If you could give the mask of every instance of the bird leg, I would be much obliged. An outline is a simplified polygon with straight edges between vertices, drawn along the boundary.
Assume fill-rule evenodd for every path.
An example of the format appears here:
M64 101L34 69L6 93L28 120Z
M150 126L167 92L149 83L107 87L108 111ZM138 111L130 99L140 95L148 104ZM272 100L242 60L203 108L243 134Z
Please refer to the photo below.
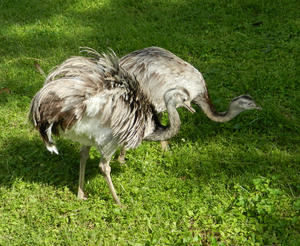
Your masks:
M167 151L169 148L169 142L165 140L161 140L163 141L160 141L161 146L163 151ZM163 113L161 112L157 114L157 117L160 122L161 122L163 115Z
M84 183L85 174L86 162L89 157L89 154L90 146L82 146L80 152L80 165L79 180L78 193L77 197L80 199L86 199L83 189Z
M126 149L123 147L120 152L119 156L118 157L118 161L121 165L125 163L125 161Z
M169 150L169 142L165 140L161 141L160 140L161 146L163 151L165 151Z
M116 193L114 186L112 182L110 172L111 174L111 168L109 164L109 160L104 159L106 158L101 158L99 165L100 169L102 172L109 187L111 193L115 202L120 206L122 206L121 205L120 201Z

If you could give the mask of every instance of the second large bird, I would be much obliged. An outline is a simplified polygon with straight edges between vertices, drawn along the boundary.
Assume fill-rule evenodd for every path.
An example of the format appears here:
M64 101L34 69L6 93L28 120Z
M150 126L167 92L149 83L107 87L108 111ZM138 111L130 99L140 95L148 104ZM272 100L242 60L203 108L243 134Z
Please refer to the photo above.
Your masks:
M235 98L231 101L226 112L217 112L214 107L210 98L208 90L204 79L201 73L193 66L169 51L159 47L150 47L134 51L126 55L120 59L120 66L137 79L143 92L148 96L154 106L157 113L160 113L166 110L166 105L164 101L164 94L171 88L184 88L190 96L191 100L201 108L208 118L217 122L226 122L232 119L245 110L261 109L249 95L242 95ZM124 150L119 158L121 162L124 158Z

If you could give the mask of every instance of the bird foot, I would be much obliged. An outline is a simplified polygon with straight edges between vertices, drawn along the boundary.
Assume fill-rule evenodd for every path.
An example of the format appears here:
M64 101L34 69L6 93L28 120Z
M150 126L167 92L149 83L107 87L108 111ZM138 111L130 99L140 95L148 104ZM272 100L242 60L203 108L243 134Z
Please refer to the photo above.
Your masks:
M121 165L125 164L125 160L126 150L123 148L122 148L118 157L118 161Z
M79 190L78 193L77 198L80 200L87 200L87 198L84 193L83 191Z
M168 151L169 149L169 142L167 141L161 141L160 144L161 142L161 146L163 151Z
M121 155L120 156L119 154L118 161L121 165L125 164L125 156Z

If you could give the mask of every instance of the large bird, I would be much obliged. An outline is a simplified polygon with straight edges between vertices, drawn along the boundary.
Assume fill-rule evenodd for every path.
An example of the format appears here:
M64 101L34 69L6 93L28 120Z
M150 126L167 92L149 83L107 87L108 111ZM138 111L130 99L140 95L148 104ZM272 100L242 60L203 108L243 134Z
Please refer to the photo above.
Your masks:
M163 98L164 104L169 116L169 126L165 127L160 124L157 118L155 109L149 98L140 88L136 79L119 66L119 60L113 51L101 55L93 49L86 50L95 56L94 58L88 57L72 57L53 70L47 77L43 87L38 91L31 102L29 118L32 123L39 133L49 151L59 154L51 135L59 135L77 142L82 145L80 152L80 170L79 177L78 198L84 199L85 195L83 191L85 168L91 146L96 146L102 155L99 166L106 180L115 202L121 204L112 182L110 173L111 169L109 163L112 156L120 145L126 149L137 147L143 140L158 141L168 139L175 135L180 129L180 119L176 107L184 107L194 113L194 109L190 106L191 98L187 90L178 86L165 91Z
M242 95L233 99L229 105L227 112L217 112L212 104L205 81L201 73L193 66L169 51L158 47L149 47L129 53L120 59L120 66L126 70L130 74L135 77L144 93L146 94L154 106L157 114L166 110L166 105L164 101L164 95L169 89L178 87L183 88L188 92L192 101L201 108L208 118L217 122L227 122L245 110L261 109L249 95ZM121 162L124 158L124 156L120 156ZM123 151L122 155L126 154Z

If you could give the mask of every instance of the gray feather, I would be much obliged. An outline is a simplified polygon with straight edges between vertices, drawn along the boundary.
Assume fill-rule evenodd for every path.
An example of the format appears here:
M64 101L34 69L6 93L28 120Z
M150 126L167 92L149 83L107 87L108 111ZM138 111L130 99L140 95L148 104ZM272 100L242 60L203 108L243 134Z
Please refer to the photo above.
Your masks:
M36 95L31 103L30 116L31 121L39 131L46 145L52 146L53 142L50 137L50 133L58 135L62 132L68 130L84 117L95 117L97 116L103 127L108 127L112 130L113 138L112 142L116 142L120 145L125 145L126 148L133 148L139 145L144 137L145 129L147 127L153 128L153 107L146 96L139 90L137 81L128 75L124 70L119 67L118 59L112 51L106 54L101 55L92 50L87 50L94 55L97 55L97 59L82 57L73 57L67 60L53 70L47 77L43 87Z
M202 74L194 67L169 51L158 47L150 47L140 50L134 51L125 56L120 59L120 66L133 76L135 76L145 94L149 97L157 112L161 112L166 110L166 105L164 101L164 96L167 91L172 88L184 88L188 93L191 100L201 107L205 114L212 120L219 122L225 122L230 120L244 110L259 109L261 108L256 105L253 99L247 95L241 96L233 100L229 107L227 112L218 113L215 109L212 103ZM242 100L244 99L248 100L250 107L238 107L238 103L232 104L235 100Z

